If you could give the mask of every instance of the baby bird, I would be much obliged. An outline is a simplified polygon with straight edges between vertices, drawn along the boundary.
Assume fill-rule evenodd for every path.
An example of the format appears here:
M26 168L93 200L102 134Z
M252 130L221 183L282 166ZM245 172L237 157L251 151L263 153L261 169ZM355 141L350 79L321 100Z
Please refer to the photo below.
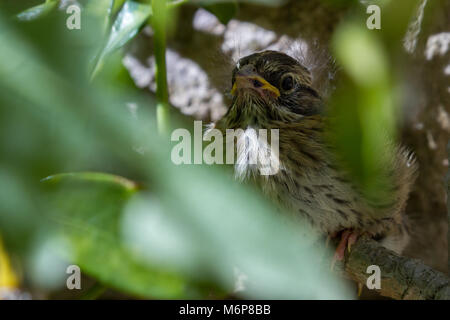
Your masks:
M406 217L403 213L410 190L416 176L417 168L416 162L409 152L400 146L393 147L388 159L390 184L386 198L375 201L364 196L364 194L339 162L331 147L325 138L326 120L322 114L323 102L319 94L312 86L311 73L294 58L276 51L265 51L241 58L232 72L232 103L226 114L212 126L224 132L228 129L241 129L245 132L236 139L247 139L245 131L249 129L279 129L279 171L272 175L260 175L258 169L258 164L243 163L252 147L238 141L237 145L247 145L247 149L237 147L237 158L242 160L235 165L236 176L244 180L251 180L257 183L266 195L293 214L296 218L321 234L334 236L340 233L341 237L334 259L340 260L344 257L345 248L353 243L359 234L366 233L381 241L382 245L400 254L407 244L409 238Z

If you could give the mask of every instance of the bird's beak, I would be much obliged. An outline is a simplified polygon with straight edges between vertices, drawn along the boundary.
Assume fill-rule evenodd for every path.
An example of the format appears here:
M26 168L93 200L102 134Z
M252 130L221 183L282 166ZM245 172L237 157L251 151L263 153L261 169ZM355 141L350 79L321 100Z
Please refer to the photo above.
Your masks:
M239 89L254 89L262 95L268 93L276 98L280 97L280 92L277 88L272 85L262 77L256 74L239 74L239 72L236 76L235 82L230 93L234 96Z

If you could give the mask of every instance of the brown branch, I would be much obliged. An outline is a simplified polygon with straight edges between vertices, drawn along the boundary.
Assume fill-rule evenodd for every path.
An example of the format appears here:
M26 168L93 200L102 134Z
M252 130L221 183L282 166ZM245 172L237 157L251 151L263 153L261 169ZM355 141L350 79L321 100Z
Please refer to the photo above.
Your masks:
M366 272L368 266L373 265L379 266L381 271L381 289L375 290L383 296L396 299L419 300L429 299L444 300L450 300L450 279L443 273L435 270L424 264L419 260L400 256L382 246L374 240L363 237L353 246L351 252L347 254L343 262L336 265L336 271L341 273L345 270L344 275L355 281L365 285L368 277L372 275Z

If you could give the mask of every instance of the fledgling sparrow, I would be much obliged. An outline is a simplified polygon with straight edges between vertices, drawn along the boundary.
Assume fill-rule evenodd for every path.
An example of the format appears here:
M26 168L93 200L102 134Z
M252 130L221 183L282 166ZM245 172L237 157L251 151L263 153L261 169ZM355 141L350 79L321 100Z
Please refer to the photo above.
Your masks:
M226 114L212 126L224 132L228 129L279 129L279 161L280 169L275 175L259 175L258 165L235 164L236 175L241 178L255 181L269 197L320 233L331 235L344 231L335 256L338 260L343 258L344 250L351 241L355 241L358 234L367 233L380 240L384 246L398 253L402 252L409 239L404 207L417 172L417 165L410 153L400 146L393 146L393 152L388 155L389 175L391 183L386 198L376 202L366 197L339 162L331 147L325 138L326 119L322 114L323 102L318 92L313 88L310 72L295 59L285 54L274 51L263 51L240 59L232 73L232 103ZM248 152L240 147L237 157L242 159L242 153ZM237 139L247 139L244 134Z

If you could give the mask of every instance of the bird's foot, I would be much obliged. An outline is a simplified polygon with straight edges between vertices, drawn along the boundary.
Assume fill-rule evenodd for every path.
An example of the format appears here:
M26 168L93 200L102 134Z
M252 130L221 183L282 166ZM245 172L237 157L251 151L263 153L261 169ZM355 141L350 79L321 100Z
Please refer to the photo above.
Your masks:
M335 265L336 261L342 261L345 255L345 249L347 248L349 253L351 251L351 247L354 245L360 234L359 232L353 230L347 229L348 230L344 230L341 234L341 238L339 243L334 254L331 265L331 270L333 270Z
M362 294L363 286L363 284L359 282L357 284L358 290L357 294L358 298L360 298Z

